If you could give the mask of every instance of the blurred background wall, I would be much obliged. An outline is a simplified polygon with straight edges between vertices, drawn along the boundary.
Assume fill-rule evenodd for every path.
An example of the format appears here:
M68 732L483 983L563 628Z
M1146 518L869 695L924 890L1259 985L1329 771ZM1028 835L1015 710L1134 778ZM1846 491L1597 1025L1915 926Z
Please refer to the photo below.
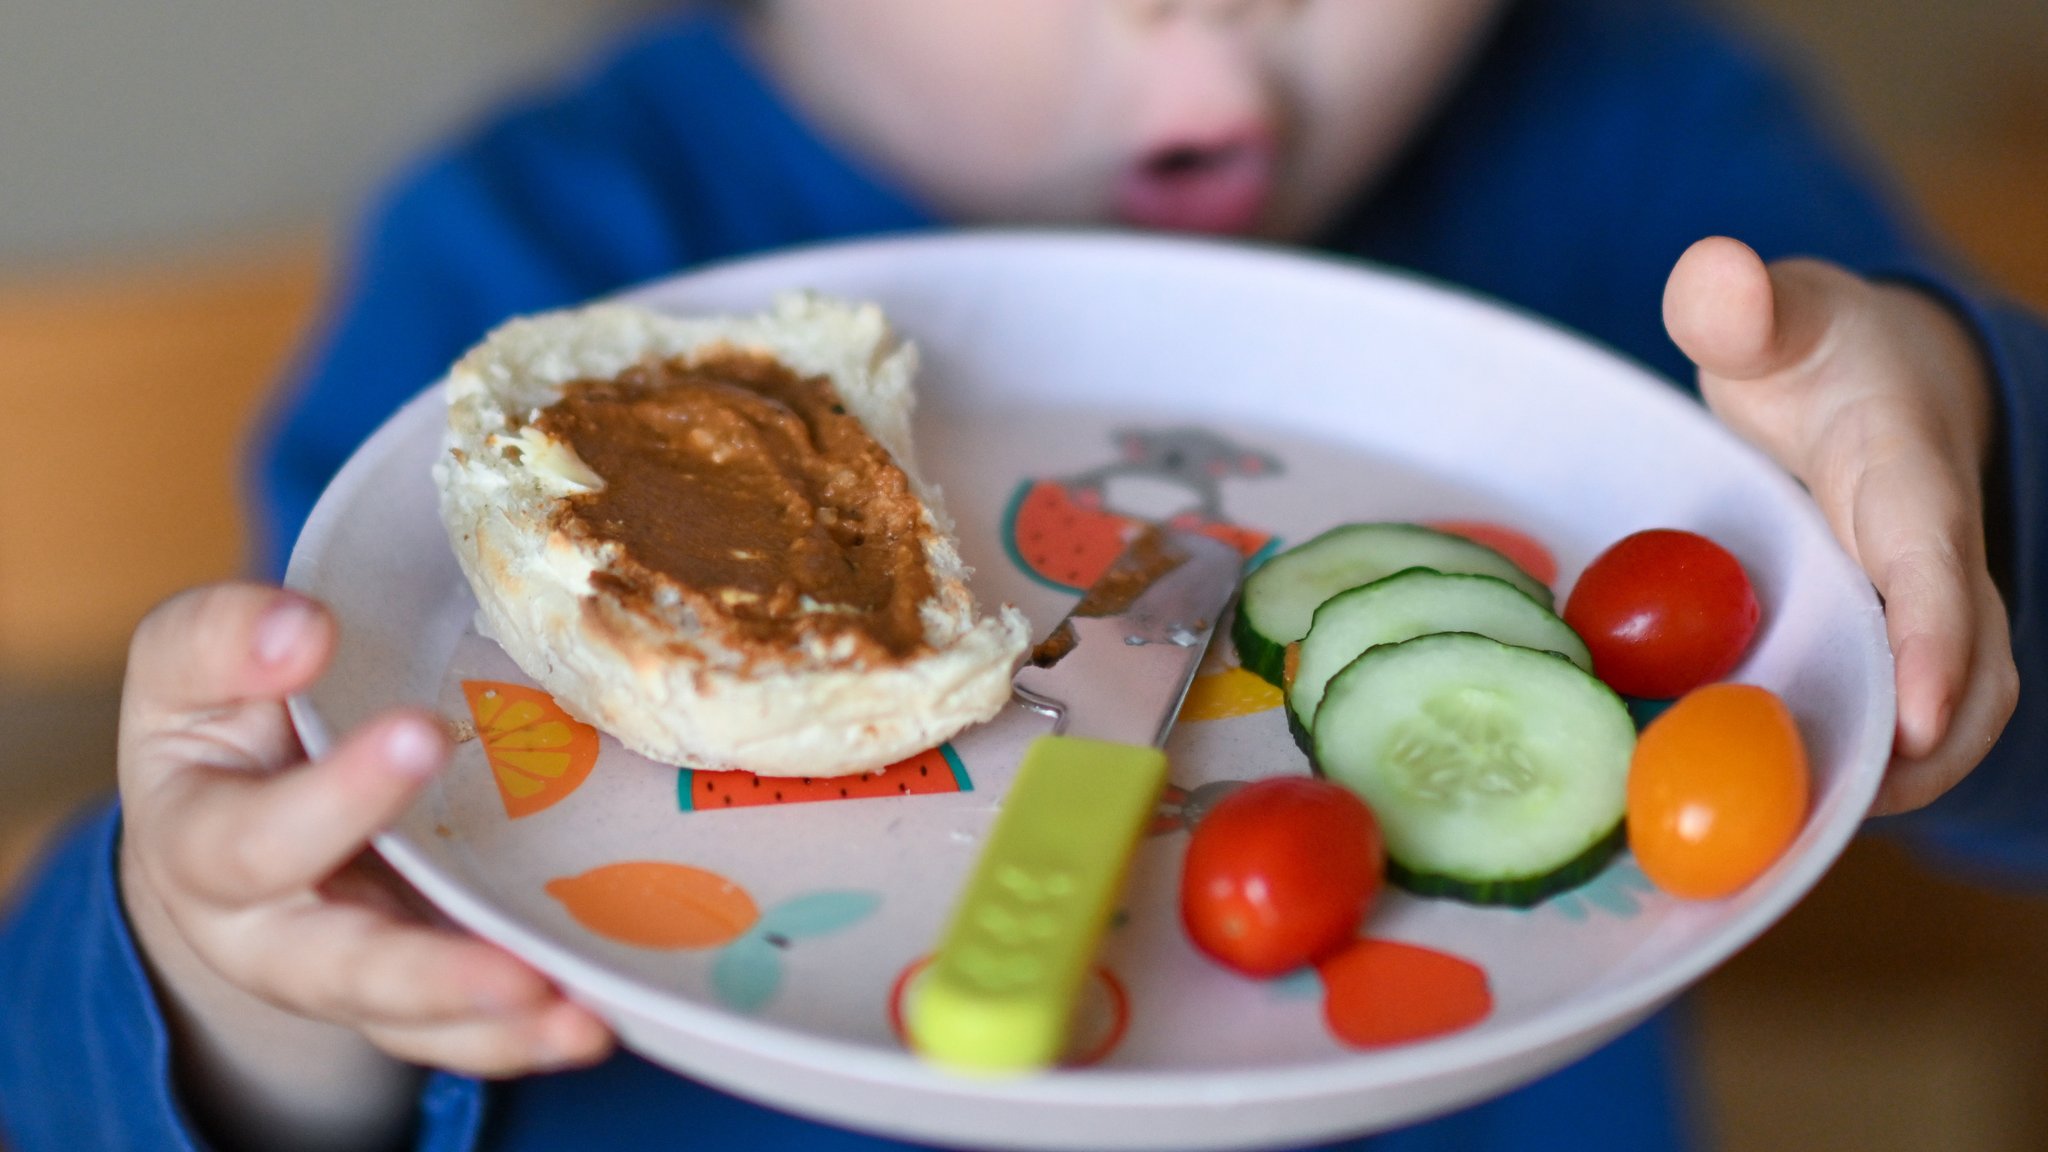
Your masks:
M554 74L653 0L182 0L78 0L58 5L12 0L0 18L0 206L0 267L64 265L83 259L124 259L142 250L186 255L199 243L321 224L347 209L403 153L440 135L457 119L498 91Z
M0 405L10 431L0 457L0 885L54 815L109 780L121 653L134 621L168 591L237 572L243 563L236 456L257 402L283 370L318 302L331 239L394 164L492 100L568 68L660 0L79 0L62 5L0 0ZM1707 1041L1700 1082L1728 1149L2048 1149L2048 920L2040 901L1970 888L1871 843L1861 844L1791 919L1709 981L1696 1002ZM1999 284L2048 311L2048 5L2039 0L1720 0L1804 59L1933 220Z

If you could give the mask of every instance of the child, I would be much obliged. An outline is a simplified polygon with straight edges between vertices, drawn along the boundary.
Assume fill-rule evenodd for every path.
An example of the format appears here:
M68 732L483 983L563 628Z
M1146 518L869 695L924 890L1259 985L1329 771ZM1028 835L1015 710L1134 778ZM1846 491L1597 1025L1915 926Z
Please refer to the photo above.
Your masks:
M410 175L375 217L329 331L268 446L263 484L273 560L284 553L321 486L369 430L500 318L578 300L702 261L799 242L953 223L1076 222L1254 235L1384 261L1494 295L1578 328L1700 389L1713 410L1803 480L1886 599L1901 707L1882 811L1935 806L1912 821L1927 840L1983 864L2043 872L2048 785L2024 771L2048 752L2048 707L2014 713L2016 648L2030 676L2048 674L2040 599L2048 590L2048 330L1960 288L1804 116L1791 92L1750 53L1673 0L766 0L745 10L664 21L571 93L512 113ZM446 759L430 718L405 712L368 724L319 765L301 765L280 700L317 678L336 637L319 607L277 590L238 584L179 596L137 631L123 710L119 810L90 819L59 847L0 932L0 980L11 1008L0 1041L0 1125L21 1149L245 1147L477 1149L887 1147L887 1142L783 1117L614 1053L602 1025L509 956L433 921L364 846ZM1559 1074L1464 1112L1358 1143L1375 1149L1675 1148L1688 1139L1666 1014Z

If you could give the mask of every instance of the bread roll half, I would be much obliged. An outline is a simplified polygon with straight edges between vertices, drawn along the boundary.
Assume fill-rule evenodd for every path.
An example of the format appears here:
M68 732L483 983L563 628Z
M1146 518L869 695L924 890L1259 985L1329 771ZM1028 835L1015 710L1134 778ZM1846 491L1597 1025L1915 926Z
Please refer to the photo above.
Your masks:
M829 776L873 770L936 745L1002 708L1028 640L1028 624L1013 606L978 615L939 495L918 476L910 439L915 349L894 339L878 308L798 295L759 315L681 318L613 304L540 315L505 324L453 367L445 385L450 415L445 447L434 471L450 541L479 602L479 625L570 711L650 758L672 764L786 776ZM899 502L921 525L896 555L922 555L925 571L911 587L930 591L914 602L911 644L884 652L838 617L855 610L802 597L790 635L768 645L727 618L721 603L751 602L745 593L650 576L628 545L595 536L569 513L604 495L607 483L548 416L578 382L622 380L652 366L707 365L732 356L766 356L802 378L826 378L839 401L901 472L918 504ZM820 511L817 522L836 525L835 513Z

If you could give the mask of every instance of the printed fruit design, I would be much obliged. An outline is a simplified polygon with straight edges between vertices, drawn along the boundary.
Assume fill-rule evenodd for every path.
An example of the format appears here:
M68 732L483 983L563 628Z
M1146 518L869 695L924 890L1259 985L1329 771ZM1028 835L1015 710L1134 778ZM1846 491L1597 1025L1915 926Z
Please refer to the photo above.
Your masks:
M1106 491L1110 482L1122 478L1141 478L1162 482L1186 491L1192 506L1165 519L1171 527L1196 530L1233 545L1249 558L1272 542L1268 533L1228 523L1222 515L1221 482L1224 478L1269 476L1281 471L1277 460L1200 429L1124 430L1115 434L1121 458L1116 462L1066 477L1023 481L1014 494L1004 520L1004 539L1014 562L1032 578L1064 591L1079 592L1095 582L1145 522L1143 518L1113 507Z
M547 693L523 685L489 681L463 681L462 689L509 818L518 820L554 805L582 784L597 760L599 744L596 728L570 718Z
M629 861L606 865L578 875L550 880L544 887L583 927L607 939L641 948L670 950L717 947L738 937L757 922L760 912L748 892L719 874L683 864L654 861Z
M1106 966L1096 965L1082 989L1074 1010L1074 1024L1069 1034L1067 1051L1061 1062L1062 1067L1075 1068L1097 1064L1111 1054L1121 1042L1129 1027L1131 1012L1129 996L1121 980ZM890 1026L899 1044L909 1047L904 1022L904 1003L908 990L930 962L931 956L922 956L915 960L898 975L891 988L887 1010Z
M805 893L762 910L744 889L719 873L679 863L641 860L608 864L578 875L553 879L543 887L581 926L601 937L634 947L658 950L717 950L710 971L711 988L722 1004L748 1014L767 1006L782 984L785 954L797 941L832 934L854 925L874 912L882 902L876 893L858 890L824 890Z
M1455 1032L1483 1021L1492 1012L1493 1000L1484 969L1466 959L1425 947L1390 940L1364 938L1316 966L1325 991L1324 1018L1333 1035L1351 1047L1375 1048L1419 1041Z
M742 772L714 772L683 769L678 776L678 801L683 812L833 800L972 791L971 777L950 744L926 751L873 773L839 777L764 777Z
M1031 577L1063 589L1077 591L1087 588L1111 564L1137 530L1138 522L1103 509L1099 492L1069 489L1057 481L1027 481L1020 487L1007 514L1005 536L1017 564Z
M1542 542L1523 532L1494 522L1474 520L1429 521L1423 525L1448 534L1459 536L1490 548L1504 556L1536 580L1546 585L1555 585L1558 573L1556 558Z
M1192 681L1178 717L1181 722L1195 722L1233 718L1278 708L1284 701L1283 690L1241 667L1231 667L1218 672L1200 674Z

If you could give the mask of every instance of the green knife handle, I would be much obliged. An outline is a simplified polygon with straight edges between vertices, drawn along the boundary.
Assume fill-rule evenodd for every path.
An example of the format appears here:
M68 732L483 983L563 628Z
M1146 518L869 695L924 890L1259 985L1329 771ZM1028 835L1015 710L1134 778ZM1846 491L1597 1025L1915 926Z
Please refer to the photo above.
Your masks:
M1074 1005L1116 901L1132 854L1156 807L1167 773L1166 755L1158 748L1048 735L1035 741L1023 761L937 953L911 994L906 1025L913 1048L932 1061L966 1071L994 1074L1027 1072L1051 1066L1062 1053Z

